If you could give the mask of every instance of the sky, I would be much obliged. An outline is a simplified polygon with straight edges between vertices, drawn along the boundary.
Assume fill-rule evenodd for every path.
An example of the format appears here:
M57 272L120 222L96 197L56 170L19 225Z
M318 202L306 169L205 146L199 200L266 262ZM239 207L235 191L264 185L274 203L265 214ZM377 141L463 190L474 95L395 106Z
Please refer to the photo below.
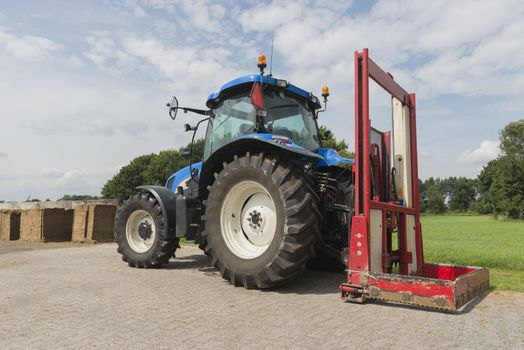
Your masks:
M273 74L320 96L321 85L330 86L328 110L320 116L319 123L327 126L354 148L353 51L369 48L370 56L407 90L417 94L417 117L420 178L458 176L475 177L486 163L498 155L498 133L507 123L524 118L524 1L518 1L236 1L178 0L20 1L0 0L0 200L55 199L67 194L98 194L103 184L135 156L186 145L191 136L183 131L183 124L198 121L195 115L180 113L175 123L169 118L165 104L175 94L181 105L205 109L206 97L225 83L239 76L257 73L257 56L263 53L269 57L272 38L274 42ZM390 126L389 97L371 86L371 113L374 125L383 130Z

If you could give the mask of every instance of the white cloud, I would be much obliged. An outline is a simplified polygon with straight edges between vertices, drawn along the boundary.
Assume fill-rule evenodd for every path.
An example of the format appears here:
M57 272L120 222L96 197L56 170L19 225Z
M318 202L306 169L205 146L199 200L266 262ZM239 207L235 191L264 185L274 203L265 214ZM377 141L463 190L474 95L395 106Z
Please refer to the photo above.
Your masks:
M495 141L483 140L478 148L474 149L467 149L458 156L458 161L466 163L484 163L494 159L499 155L500 151L499 147L500 141Z
M297 2L273 2L269 4L261 4L242 13L239 20L245 30L252 30L259 31L268 30L270 31L284 24L292 21L302 16L304 10L306 10L305 6Z
M99 112L82 110L77 110L74 115L62 115L56 116L52 119L48 119L41 121L37 121L30 124L24 124L25 127L32 129L42 134L49 135L61 134L65 132L79 135L81 134L89 136L112 136L115 132L115 128L111 123L110 118L104 117L103 112Z
M63 46L49 39L40 36L24 35L18 36L10 33L0 27L0 47L13 56L24 61L35 61L44 58L51 56L49 55L63 48Z
M3 199L16 200L25 200L29 195L32 198L38 198L42 200L46 198L56 199L61 197L65 194L87 194L98 195L104 183L117 172L120 167L112 167L104 169L96 169L86 168L63 170L56 168L43 168L36 174L18 174L15 176L0 175L0 187L7 190L2 192Z
M103 70L117 77L124 76L135 76L139 75L145 79L152 79L166 82L175 87L177 94L186 94L191 96L191 102L203 100L210 92L215 90L224 83L242 74L239 70L235 69L238 64L234 63L235 59L231 59L232 51L225 45L221 47L211 47L202 43L191 45L178 45L174 43L164 43L158 38L149 36L143 37L130 33L111 34L107 32L98 32L86 39L90 47L89 51L83 54Z
M503 3L488 1L451 2L445 1L422 2L404 1L378 1L368 13L353 16L330 6L307 4L300 2L275 2L259 5L244 12L238 19L244 29L275 35L275 48L284 57L291 72L306 68L310 71L317 71L326 68L340 67L328 78L333 78L336 84L347 84L345 72L351 71L352 51L369 46L372 57L386 69L402 73L402 81L424 96L454 93L473 96L484 95L520 94L524 87L524 43L519 33L524 32L524 2L510 1ZM417 60L416 69L405 70L405 66Z
M128 9L137 17L143 17L147 15L146 12L136 1L132 0L125 0L123 3L124 6Z
M181 0L177 1L161 0L143 0L144 5L158 10L162 10L173 16L172 21L176 20L183 24L186 29L190 28L190 32L196 34L197 31L211 32L218 34L222 32L228 21L224 19L227 13L232 18L236 10L229 8L227 9L220 3L208 0Z
M40 169L40 175L47 178L58 178L63 176L64 174L65 173L61 170L57 168L44 168Z

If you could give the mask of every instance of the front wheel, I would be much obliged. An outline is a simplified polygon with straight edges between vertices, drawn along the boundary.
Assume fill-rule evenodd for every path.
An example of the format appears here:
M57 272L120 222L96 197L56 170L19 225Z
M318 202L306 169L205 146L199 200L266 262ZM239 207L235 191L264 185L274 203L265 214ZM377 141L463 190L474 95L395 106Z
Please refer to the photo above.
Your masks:
M211 255L213 265L219 269L223 277L230 280L234 285L241 285L247 288L266 288L280 285L296 275L305 268L305 264L315 253L315 244L320 235L320 213L317 195L303 174L287 160L261 154L247 155L234 158L216 177L205 203L206 207L204 218L205 226L203 234L207 241L206 251Z
M157 267L168 262L173 255L178 246L178 240L173 233L170 234L160 206L156 198L148 193L142 193L134 196L124 203L123 207L118 210L115 220L115 240L118 245L118 252L122 255L122 259L127 262L129 266L142 268Z

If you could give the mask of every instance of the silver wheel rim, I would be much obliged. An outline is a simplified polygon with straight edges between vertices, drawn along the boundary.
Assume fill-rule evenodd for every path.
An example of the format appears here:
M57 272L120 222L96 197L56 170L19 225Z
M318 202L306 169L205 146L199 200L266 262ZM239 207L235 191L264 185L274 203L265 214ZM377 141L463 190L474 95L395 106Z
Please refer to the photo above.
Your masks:
M151 248L154 242L156 234L156 229L154 221L150 214L143 210L137 210L132 213L127 221L126 228L126 238L128 243L132 250L138 253L145 253ZM144 231L144 226L147 230L148 235L145 235L143 231L141 237L140 230Z
M221 228L222 236L227 246L232 253L241 258L246 259L253 259L262 255L269 247L275 235L277 217L274 202L264 186L255 181L242 181L233 186L225 197L221 212Z

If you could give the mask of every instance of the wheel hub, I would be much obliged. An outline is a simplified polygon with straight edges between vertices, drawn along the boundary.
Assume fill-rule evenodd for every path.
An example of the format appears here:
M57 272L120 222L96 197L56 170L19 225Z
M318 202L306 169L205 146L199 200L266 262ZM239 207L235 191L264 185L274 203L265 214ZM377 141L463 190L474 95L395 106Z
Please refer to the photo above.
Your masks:
M250 212L249 211L249 216L246 220L250 222L250 226L257 226L262 222L261 213L260 213L255 210L254 210Z
M150 238L153 231L152 232L152 227L150 223L148 221L144 220L139 224L138 231L139 236L144 240L148 239Z

